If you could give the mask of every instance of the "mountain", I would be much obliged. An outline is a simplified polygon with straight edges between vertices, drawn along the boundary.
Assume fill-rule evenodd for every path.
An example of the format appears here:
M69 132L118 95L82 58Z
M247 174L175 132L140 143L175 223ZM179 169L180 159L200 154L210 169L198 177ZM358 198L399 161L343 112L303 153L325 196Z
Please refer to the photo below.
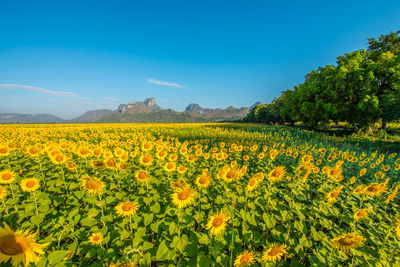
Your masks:
M148 98L141 102L134 102L119 105L116 110L100 109L87 112L76 118L70 120L66 120L47 114L33 114L35 115L24 114L6 113L0 114L0 123L89 123L93 122L116 123L151 123L174 122L207 122L230 121L244 118L250 110L248 107L236 108L231 106L225 109L202 108L199 104L193 103L189 104L183 112L179 112L171 109L162 109L157 103L155 98Z
M249 111L249 108L239 108L229 107L225 109L220 109L202 108L199 104L193 103L189 104L183 112L175 111L171 109L163 109L158 106L154 98L149 98L142 102L134 102L127 104L120 105L117 110L99 119L98 122L113 123L121 122L124 123L144 123L148 122L152 123L167 122L212 122L241 119L245 117Z
M60 123L64 122L64 120L55 116L48 114L27 114L7 113L0 113L0 123L53 123Z
M106 109L97 109L99 110L88 111L80 116L76 118L67 121L65 122L75 123L80 122L78 123L83 123L94 122L100 119L108 114L113 112L112 110Z

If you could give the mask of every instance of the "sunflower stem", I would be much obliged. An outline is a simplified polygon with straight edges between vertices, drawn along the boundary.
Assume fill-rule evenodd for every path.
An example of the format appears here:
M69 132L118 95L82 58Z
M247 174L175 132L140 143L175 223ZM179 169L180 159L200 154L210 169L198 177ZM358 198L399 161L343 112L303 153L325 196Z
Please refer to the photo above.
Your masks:
M4 199L2 199L2 204L3 202L4 209L7 215L9 215L7 206L5 204Z
M38 210L37 203L36 192L33 192L34 197L35 209L35 213L37 217L38 215Z

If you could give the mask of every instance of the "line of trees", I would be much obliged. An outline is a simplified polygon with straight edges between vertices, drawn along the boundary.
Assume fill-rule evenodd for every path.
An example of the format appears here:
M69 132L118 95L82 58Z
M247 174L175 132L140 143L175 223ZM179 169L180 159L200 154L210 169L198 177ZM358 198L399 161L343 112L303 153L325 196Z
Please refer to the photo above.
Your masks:
M332 65L321 67L307 74L303 83L285 91L270 103L256 106L252 108L248 115L244 120L249 122L291 124L299 121L312 127L323 125L333 122L347 122L359 128L365 128L378 122L382 122L382 128L386 128L386 123L400 118L400 30L375 38L368 39L368 49L356 51L337 57L336 66Z

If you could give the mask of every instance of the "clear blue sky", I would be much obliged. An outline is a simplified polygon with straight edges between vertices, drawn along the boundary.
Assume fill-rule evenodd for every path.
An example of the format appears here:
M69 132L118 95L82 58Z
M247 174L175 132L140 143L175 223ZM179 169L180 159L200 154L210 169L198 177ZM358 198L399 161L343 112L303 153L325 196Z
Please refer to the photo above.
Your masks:
M259 1L255 0L239 1L193 0L173 1L39 1L8 1L0 1L0 108L0 112L35 113L49 113L65 118L72 118L86 111L101 108L115 109L119 104L143 100L148 97L155 97L160 106L181 111L192 101L204 107L250 106L257 101L268 102L287 88L291 88L304 80L304 75L319 66L334 64L338 55L367 47L367 38L394 31L400 30L400 1Z

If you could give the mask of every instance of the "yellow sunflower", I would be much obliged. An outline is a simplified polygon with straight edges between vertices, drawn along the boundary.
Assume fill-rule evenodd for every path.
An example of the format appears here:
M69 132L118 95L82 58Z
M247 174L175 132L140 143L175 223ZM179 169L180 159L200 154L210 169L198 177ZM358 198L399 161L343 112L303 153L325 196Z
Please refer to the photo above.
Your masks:
M89 243L93 244L94 245L100 245L102 243L103 239L103 235L100 233L93 233L89 238Z
M167 173L171 173L171 172L175 171L176 167L176 163L174 162L167 162L164 167L164 169Z
M4 228L0 227L0 263L7 263L11 258L11 264L15 266L19 266L22 262L26 266L32 263L37 263L40 259L40 255L44 254L43 248L49 244L37 244L35 238L36 234L30 234L28 230L24 231L19 230L15 232L4 222Z
M344 187L344 185L343 187L342 185L337 188L333 190L326 194L326 198L329 203L334 203L332 202L336 201L336 199L340 193L341 191Z
M139 161L142 166L151 166L153 163L153 158L150 154L147 154L140 156Z
M366 240L363 236L356 233L347 233L349 234L344 234L336 237L332 239L331 240L332 247L338 250L345 252L345 253L349 251L353 248L361 247Z
M283 255L287 254L286 247L287 249L287 245L285 244L280 245L273 243L268 248L263 254L262 259L265 262L271 262L280 261Z
M387 190L387 184L385 183L373 183L364 188L363 193L370 196L376 196L381 194Z
M92 160L90 163L90 166L91 164L92 168L97 169L103 169L107 168L107 164L102 160Z
M2 200L6 197L7 193L7 192L6 188L0 186L0 200Z
M142 183L148 183L150 179L150 175L146 171L142 170L139 170L135 172L134 176L136 179L138 181Z
M93 195L97 194L101 194L103 190L105 187L105 183L99 179L97 178L87 176L83 176L80 180L81 180L81 185L88 193Z
M16 175L13 171L5 170L0 172L0 184L9 184L15 181L16 177Z
M234 266L237 267L241 267L248 266L252 265L255 261L255 254L253 251L249 252L248 251L244 251L244 252L237 256L234 262Z
M368 210L366 209L361 209L354 213L353 218L357 221L359 221L365 219L368 215Z
M250 192L254 190L256 188L257 188L259 181L257 178L258 177L252 177L249 181L246 187L246 191Z
M211 176L206 173L204 173L200 175L196 178L195 184L201 189L207 188L210 184L212 178L211 177Z
M177 172L180 174L184 174L187 170L187 167L186 167L182 165L181 165L177 168Z
M197 192L189 186L184 187L186 188L178 189L171 195L172 203L179 208L183 208L191 204L194 200L196 198Z
M268 179L271 183L275 183L283 180L284 177L286 173L286 167L281 165L273 169L268 175Z
M170 184L171 188L175 191L179 190L184 189L189 186L183 179L178 179L180 180L170 182Z
M40 186L40 181L35 178L25 178L27 179L23 179L20 183L21 190L25 192L32 192L37 190Z
M396 223L396 229L395 227L396 231L396 234L399 239L400 237L400 219L398 219Z
M139 206L137 202L120 202L115 208L117 215L119 215L124 217L131 216L137 213Z
M209 218L209 220L206 226L206 230L210 230L211 235L217 235L221 233L226 229L227 225L227 223L230 219L230 217L223 213L221 209L220 212L217 213Z
M67 161L67 157L65 155L61 154L55 154L55 155L50 157L50 161L51 160L53 164L58 165L60 165L66 162Z

